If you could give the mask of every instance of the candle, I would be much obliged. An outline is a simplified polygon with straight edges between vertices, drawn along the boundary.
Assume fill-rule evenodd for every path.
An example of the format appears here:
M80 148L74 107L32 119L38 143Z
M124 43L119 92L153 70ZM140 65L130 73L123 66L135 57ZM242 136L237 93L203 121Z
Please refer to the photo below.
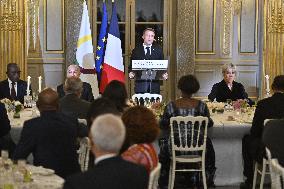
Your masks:
M270 92L269 78L269 76L267 75L265 75L266 83L266 92Z
M39 76L38 79L38 86L39 84L38 90L39 94L41 92L42 78L42 76Z
M27 90L26 91L28 97L30 94L30 86L31 76L28 76L27 79Z

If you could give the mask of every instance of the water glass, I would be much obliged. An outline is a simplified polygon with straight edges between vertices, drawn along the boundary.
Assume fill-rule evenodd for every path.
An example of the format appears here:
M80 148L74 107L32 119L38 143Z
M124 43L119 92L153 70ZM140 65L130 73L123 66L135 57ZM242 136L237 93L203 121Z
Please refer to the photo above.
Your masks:
M6 150L1 150L1 157L4 162L8 160L9 158L9 152Z

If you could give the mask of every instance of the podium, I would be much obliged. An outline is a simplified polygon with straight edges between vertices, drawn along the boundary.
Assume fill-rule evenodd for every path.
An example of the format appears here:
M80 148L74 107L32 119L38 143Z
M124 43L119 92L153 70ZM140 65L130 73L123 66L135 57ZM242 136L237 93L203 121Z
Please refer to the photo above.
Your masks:
M163 74L168 72L167 71L168 65L168 60L132 60L131 64L132 70L135 74L136 82L137 89L139 84L141 88L146 88L147 83L149 83L148 91L144 90L145 91L141 93L149 92L152 93L152 91L155 93L159 93L160 89L159 90L160 81L163 80ZM158 88L157 90L155 89Z
M168 64L168 60L132 60L132 70L135 74L136 75L136 79L141 80L163 80L163 79L162 75L167 72ZM139 75L140 77L140 78L138 77Z

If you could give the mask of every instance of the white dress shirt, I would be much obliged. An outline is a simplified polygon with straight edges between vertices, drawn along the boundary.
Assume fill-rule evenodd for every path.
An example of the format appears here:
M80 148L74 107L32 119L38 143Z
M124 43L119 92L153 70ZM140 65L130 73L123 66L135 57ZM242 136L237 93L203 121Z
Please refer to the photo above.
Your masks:
M11 95L12 83L12 81L8 78L9 87L10 91L10 95ZM17 82L15 82L14 88L15 86L16 97L17 95Z
M151 48L152 44L148 46L143 43L144 51L146 56L147 51L146 47L151 47L149 48L150 52L150 56L151 54Z

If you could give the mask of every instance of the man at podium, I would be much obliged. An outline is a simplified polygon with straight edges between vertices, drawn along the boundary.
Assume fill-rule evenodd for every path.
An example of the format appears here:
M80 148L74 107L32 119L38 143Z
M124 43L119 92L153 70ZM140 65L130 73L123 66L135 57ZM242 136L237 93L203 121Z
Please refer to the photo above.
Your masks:
M133 49L131 57L131 60L163 60L164 58L162 49L158 45L154 45L153 43L155 35L155 33L154 29L150 28L146 28L143 32L143 36L142 37L144 41L143 44ZM160 85L159 80L155 79L150 79L146 76L152 75L152 76L156 74L156 71L150 70L145 70L138 72L134 72L132 69L132 65L130 62L129 69L129 78L132 79L136 78L135 83L135 87L134 89L135 93L154 93L159 94L160 92ZM168 74L166 73L162 75L164 80L168 79Z

